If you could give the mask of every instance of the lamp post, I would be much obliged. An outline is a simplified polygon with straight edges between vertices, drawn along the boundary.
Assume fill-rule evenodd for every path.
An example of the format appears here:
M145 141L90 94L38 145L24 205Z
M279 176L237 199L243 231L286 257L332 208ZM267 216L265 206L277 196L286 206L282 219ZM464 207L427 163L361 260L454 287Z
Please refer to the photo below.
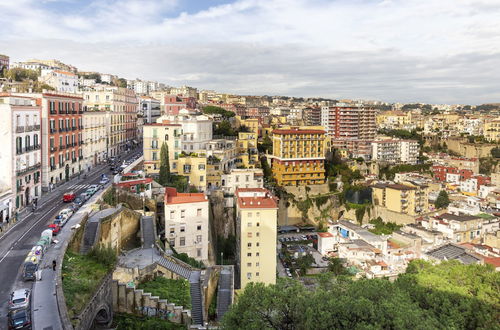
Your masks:
M223 252L221 252L221 265L223 265Z
M151 245L152 253L152 264L154 261L154 244Z

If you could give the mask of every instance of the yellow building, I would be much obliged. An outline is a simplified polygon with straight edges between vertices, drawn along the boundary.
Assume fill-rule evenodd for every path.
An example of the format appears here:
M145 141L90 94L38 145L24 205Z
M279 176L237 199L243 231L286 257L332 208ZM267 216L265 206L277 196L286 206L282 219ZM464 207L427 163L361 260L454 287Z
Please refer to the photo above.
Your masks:
M495 119L487 121L486 120L483 127L483 131L485 139L491 142L495 142L500 141L500 118Z
M241 116L235 116L237 126L245 126L250 129L249 130L250 132L254 132L258 137L259 134L259 122L257 118L254 118L242 119Z
M257 140L258 136L253 132L239 132L238 135L237 147L238 149L238 165L247 168L254 168L259 163L259 159L257 147Z
M272 171L278 185L282 186L291 185L300 185L321 184L325 183L325 170L324 166L325 154L325 131L321 129L305 127L299 128L283 128L273 130L272 135L273 148L272 159Z
M428 212L429 208L428 199L428 187L424 185L408 184L377 184L372 187L372 196L374 205L384 207L391 211L406 214L413 216Z
M160 167L160 153L163 143L167 143L169 154L170 169L172 173L178 173L178 165L177 160L181 151L181 144L182 126L179 124L172 124L167 121L160 123L147 124L143 126L143 145L144 165L144 169L147 174L158 174Z
M240 272L240 287L242 291L249 282L259 282L267 284L275 284L276 280L276 251L277 229L277 200L267 189L261 188L238 188L236 192L237 236L237 243L238 265Z
M178 175L184 176L188 178L188 184L194 187L200 191L205 191L207 186L207 159L206 154L200 154L191 154L190 155L180 154L177 163L177 171Z
M391 129L407 129L411 126L412 122L412 116L411 112L395 111L387 111L381 113L377 115L377 126L382 128Z

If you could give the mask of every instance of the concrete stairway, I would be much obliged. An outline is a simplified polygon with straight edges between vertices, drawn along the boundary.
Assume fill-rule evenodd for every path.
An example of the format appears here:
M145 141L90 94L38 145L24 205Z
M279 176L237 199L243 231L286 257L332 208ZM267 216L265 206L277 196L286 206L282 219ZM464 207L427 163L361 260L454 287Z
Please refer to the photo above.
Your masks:
M233 299L232 293L233 291L233 277L234 275L232 271L232 267L223 267L220 274L218 286L217 303L217 319L220 321L229 308L232 303Z
M152 216L145 216L141 217L141 228L142 240L142 244L144 248L151 248L151 246L155 244L156 239L155 234L154 224L154 220Z
M200 276L201 272L199 271L192 271L189 278L191 299L191 313L192 321L194 325L203 325L203 302L201 290L200 280Z
M190 279L190 276L192 272L192 270L181 265L166 258L162 256L157 260L159 264L171 271L186 279Z
M83 237L82 247L81 245L80 251L82 254L86 254L94 245L97 233L99 229L100 223L101 222L96 221L92 222L88 222L86 225Z

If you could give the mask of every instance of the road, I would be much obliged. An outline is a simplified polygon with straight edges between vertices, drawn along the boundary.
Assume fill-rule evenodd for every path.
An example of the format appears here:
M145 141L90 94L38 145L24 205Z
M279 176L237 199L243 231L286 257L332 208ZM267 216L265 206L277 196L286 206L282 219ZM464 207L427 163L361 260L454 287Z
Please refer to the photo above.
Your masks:
M53 191L45 195L40 199L38 207L35 213L30 212L24 219L20 221L5 234L0 239L0 329L7 328L7 305L10 292L19 288L25 288L32 289L33 282L24 282L21 275L22 265L27 254L39 239L41 233L52 221L59 211L68 205L62 202L62 196L65 191L69 190L73 190L77 196L85 191L91 184L95 184L99 182L101 174L104 173L110 176L109 166L105 164L97 166L88 174L86 178L75 179L57 188ZM136 149L126 154L129 159L141 153L141 150Z

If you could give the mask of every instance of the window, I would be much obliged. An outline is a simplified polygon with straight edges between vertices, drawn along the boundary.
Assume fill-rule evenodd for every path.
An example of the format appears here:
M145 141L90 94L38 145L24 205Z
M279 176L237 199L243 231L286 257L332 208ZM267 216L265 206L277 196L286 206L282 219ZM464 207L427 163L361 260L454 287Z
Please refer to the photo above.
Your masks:
M201 257L201 254L202 250L201 249L197 249L197 257Z
M170 234L175 234L175 228L170 228Z
M260 225L259 221L258 223L257 221L256 226L259 227Z
M256 276L258 277L259 276L259 272L256 272Z
M257 241L256 246L259 247L260 245L259 241L258 243Z
M199 232L202 228L202 226L201 225L197 225L197 229Z
M260 212L256 212L256 217L260 217Z
M260 237L260 233L258 232L256 232L256 237Z
M185 218L185 210L181 210L181 218Z
M247 267L251 267L252 265L252 263L247 263Z
M180 232L185 232L185 227L180 227Z
M200 176L200 182L203 182L204 180L204 176Z
M202 209L197 209L197 216L201 216L202 214ZM197 226L200 228L197 230L201 230L201 226Z
M256 264L256 267L259 267L260 265L260 263L258 261Z
M252 275L251 271L250 273L249 271L247 274L247 279L251 279Z
M247 213L248 217L252 217L252 212L249 212Z
M170 211L170 219L174 219L175 215L175 211Z
M249 175L246 175L246 182L249 182Z
M252 233L250 232L248 232L247 235L248 238L252 238Z
M247 252L247 257L251 257L252 255L252 254L250 251L248 254Z
M252 223L250 222L248 222L247 225L248 227L252 227Z
M185 237L180 237L180 240L179 245L181 246L185 246Z
M202 241L202 235L197 235L196 237L196 241L197 243L201 243Z
M247 243L247 247L250 247L248 248L252 247L252 243Z
M152 155L152 160L156 161L157 159L158 161L157 152L153 152Z

